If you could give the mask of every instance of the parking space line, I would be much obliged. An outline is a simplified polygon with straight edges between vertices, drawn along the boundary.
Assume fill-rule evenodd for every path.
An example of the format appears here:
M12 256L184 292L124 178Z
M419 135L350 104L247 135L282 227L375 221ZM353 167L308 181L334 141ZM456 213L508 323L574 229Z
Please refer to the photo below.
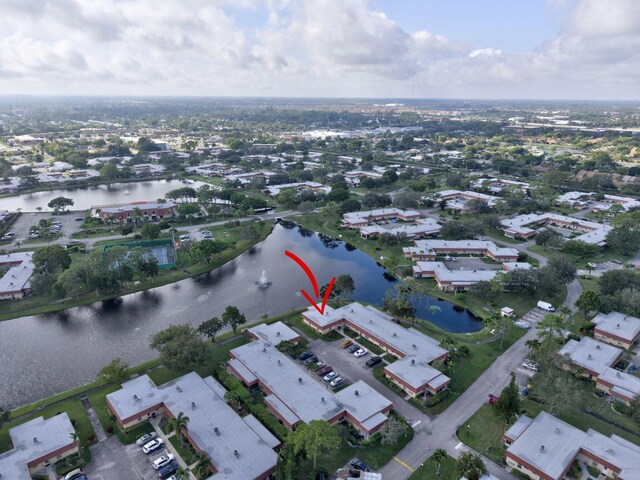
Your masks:
M397 457L394 456L393 459L406 468L410 471L413 472L416 470L410 466L406 463Z

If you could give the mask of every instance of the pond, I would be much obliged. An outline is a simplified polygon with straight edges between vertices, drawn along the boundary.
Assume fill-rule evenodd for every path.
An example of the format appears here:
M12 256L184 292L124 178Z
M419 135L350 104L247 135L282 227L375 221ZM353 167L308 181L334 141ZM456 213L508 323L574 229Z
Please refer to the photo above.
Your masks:
M53 199L62 196L73 199L74 203L70 210L87 210L93 206L140 201L154 201L165 196L169 191L187 186L197 188L205 183L188 179L188 183L184 183L180 180L170 179L139 182L121 183L116 183L108 185L98 185L89 187L51 190L0 198L0 208L11 211L35 212L39 206L44 211L51 211L47 204Z
M356 288L351 298L381 305L386 291L397 281L366 254L343 242L289 224L285 226L277 225L265 240L225 265L206 274L143 292L127 295L111 301L71 308L59 313L24 317L0 323L0 405L14 406L37 400L93 380L100 368L118 356L131 366L153 358L157 353L148 348L148 339L151 334L172 324L189 323L196 326L205 320L221 314L227 305L237 305L251 323L258 321L263 314L275 315L306 304L299 290L312 291L309 281L303 271L283 253L287 249L302 258L312 269L320 285L328 283L331 277L346 273L352 275ZM418 315L451 332L469 332L481 330L482 324L466 311L455 310L453 304L425 297ZM257 285L263 270L270 285L264 290ZM439 311L433 314L429 307L438 305Z

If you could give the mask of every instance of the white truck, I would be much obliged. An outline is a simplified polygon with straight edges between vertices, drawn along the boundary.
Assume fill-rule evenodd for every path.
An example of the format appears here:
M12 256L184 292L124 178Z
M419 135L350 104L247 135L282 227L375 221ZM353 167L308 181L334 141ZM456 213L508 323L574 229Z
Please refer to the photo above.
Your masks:
M537 306L539 308L546 311L553 312L555 311L555 309L552 304L542 301L538 301Z

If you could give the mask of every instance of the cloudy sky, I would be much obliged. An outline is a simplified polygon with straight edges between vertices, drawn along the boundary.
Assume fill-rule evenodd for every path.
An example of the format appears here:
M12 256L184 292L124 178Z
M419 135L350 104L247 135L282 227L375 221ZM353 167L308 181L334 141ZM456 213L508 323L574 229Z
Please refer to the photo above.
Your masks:
M0 0L0 94L73 94L259 96L578 99L640 99L640 0Z

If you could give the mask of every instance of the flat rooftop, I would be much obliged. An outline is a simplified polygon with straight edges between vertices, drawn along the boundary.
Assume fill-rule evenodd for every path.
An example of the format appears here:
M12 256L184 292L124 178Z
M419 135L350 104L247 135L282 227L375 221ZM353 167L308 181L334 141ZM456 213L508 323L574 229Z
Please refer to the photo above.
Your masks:
M270 342L276 345L282 341L290 341L300 337L300 335L288 326L282 322L279 321L271 324L263 323L247 329L247 331L264 341Z
M597 325L596 329L604 333L620 337L632 343L640 334L640 319L632 316L629 316L619 312L611 312L607 314L599 313L591 321Z
M272 446L277 440L268 430L256 426L255 419L239 416L224 400L224 388L212 377L202 378L194 371L158 387L146 374L122 384L122 389L107 395L107 399L121 419L133 417L148 408L162 404L175 416L182 412L190 418L189 427L189 435L198 446L209 454L212 462L218 472L213 478L231 480L253 480L276 466L277 456ZM234 453L236 449L240 453L237 458ZM218 434L213 430L218 427Z
M12 252L5 255L0 255L0 265L5 264L16 264L10 268L0 279L0 294L11 292L20 291L30 287L30 279L34 271L35 267L32 261L33 252Z
M69 447L73 444L72 435L76 432L66 412L61 413L46 420L41 416L18 426L11 428L9 432L13 449L0 454L0 474L3 479L18 480L32 480L27 464L32 461L50 454L62 448Z
M295 423L299 420L307 423L313 420L329 420L346 411L361 424L393 403L361 380L336 393L330 391L308 372L306 368L278 350L271 342L256 341L231 350L231 355L257 377L263 387L272 394L265 399L287 418Z
M622 350L613 346L588 337L582 337L581 341L569 340L559 351L559 355L568 355L572 362L577 365L584 368L595 372L599 375L606 369L613 366L622 353Z

